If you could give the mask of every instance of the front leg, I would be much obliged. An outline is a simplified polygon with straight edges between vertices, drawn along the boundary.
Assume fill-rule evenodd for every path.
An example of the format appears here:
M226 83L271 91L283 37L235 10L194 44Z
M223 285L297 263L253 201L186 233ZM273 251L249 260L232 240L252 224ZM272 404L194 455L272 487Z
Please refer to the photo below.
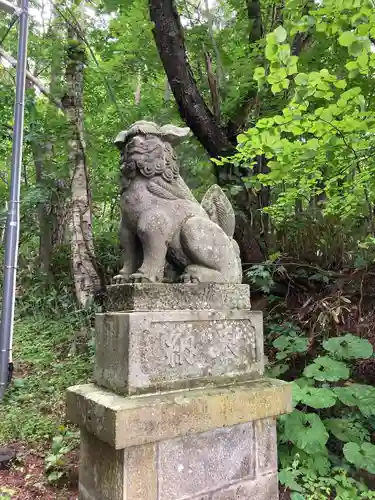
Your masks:
M168 242L171 235L171 219L164 213L147 212L143 214L138 224L138 236L141 242L143 250L143 262L140 268L130 278L136 282L142 281L151 282L158 282L163 280Z
M141 260L141 256L142 250L138 238L129 228L125 220L122 218L120 225L120 241L122 249L123 266L118 275L113 278L113 283L126 283L131 281L130 277L137 269Z

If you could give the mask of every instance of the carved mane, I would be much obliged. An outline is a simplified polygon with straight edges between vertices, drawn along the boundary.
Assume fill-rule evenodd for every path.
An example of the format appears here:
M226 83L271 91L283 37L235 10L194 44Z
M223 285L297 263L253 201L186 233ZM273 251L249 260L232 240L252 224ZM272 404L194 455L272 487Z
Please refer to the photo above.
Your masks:
M176 155L172 145L156 135L150 134L134 133L129 135L125 144L124 157L125 161L121 170L122 174L125 178L130 180L138 172L144 177L151 179L147 186L148 190L154 195L168 200L185 199L196 200L179 174L179 168ZM145 140L141 141L137 140L137 136L142 136Z

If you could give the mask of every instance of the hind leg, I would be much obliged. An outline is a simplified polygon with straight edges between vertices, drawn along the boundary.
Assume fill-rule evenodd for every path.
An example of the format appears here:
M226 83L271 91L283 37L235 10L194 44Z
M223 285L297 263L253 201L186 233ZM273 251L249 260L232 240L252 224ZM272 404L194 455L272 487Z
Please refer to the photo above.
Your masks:
M224 281L223 273L203 266L195 265L190 265L185 268L184 272L181 276L181 281L185 283L198 283L200 282L205 283L220 283Z
M242 279L242 274L239 254L234 243L217 224L203 217L191 217L182 225L180 239L183 250L190 262L182 276L182 281L214 283L241 283Z

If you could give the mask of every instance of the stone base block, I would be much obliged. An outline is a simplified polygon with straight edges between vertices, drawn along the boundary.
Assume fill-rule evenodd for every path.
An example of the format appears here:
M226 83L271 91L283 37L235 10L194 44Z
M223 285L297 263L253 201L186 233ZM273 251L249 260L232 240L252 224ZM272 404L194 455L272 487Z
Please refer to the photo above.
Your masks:
M207 309L218 310L243 309L250 309L250 291L248 285L236 284L208 284L202 283L192 284L137 283L133 284L127 284L111 285L107 287L103 299L104 309L109 312L138 311L190 310L203 310Z
M281 381L268 379L214 388L207 388L140 396L123 397L91 384L72 387L67 391L67 418L116 450L179 438L191 434L195 434L278 416L291 411L291 385Z
M79 500L278 500L275 419L265 419L234 426L143 445L116 450L83 429L81 433L81 461L79 485Z
M263 333L262 312L246 310L233 309L220 311L208 310L140 312L98 314L96 318L96 357L94 371L94 380L99 385L124 395L201 386L225 381L258 378L263 375Z
M139 396L123 397L91 384L68 388L67 399L68 419L81 427L81 461L79 479L79 500L278 500L276 429L275 416L292 411L291 386L283 381L261 379L256 381L217 387Z

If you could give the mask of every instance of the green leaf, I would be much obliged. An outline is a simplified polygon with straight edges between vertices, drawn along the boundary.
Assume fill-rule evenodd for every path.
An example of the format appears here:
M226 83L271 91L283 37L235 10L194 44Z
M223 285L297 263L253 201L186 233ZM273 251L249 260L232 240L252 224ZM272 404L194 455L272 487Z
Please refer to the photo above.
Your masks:
M289 335L282 335L273 341L273 345L276 349L284 351L287 353L299 353L307 351L308 341L307 337L297 337Z
M278 43L283 43L286 39L287 37L287 33L283 26L280 26L273 31L275 32L273 32Z
M363 425L358 422L354 422L350 420L346 419L333 418L324 420L324 423L326 427L335 437L341 441L346 442L354 442L360 444L365 440L369 440L369 433Z
M325 388L306 388L306 393L301 400L302 403L314 408L319 409L332 407L336 402L337 398L335 394L332 390Z
M290 498L292 500L306 500L306 497L300 493L294 492L292 492Z
M354 393L353 389L349 386L350 387L338 387L333 389L334 391L337 395L339 399L344 405L351 406L356 406L360 403L359 402L358 398L354 395Z
M309 81L308 75L304 73L299 73L295 78L295 83L300 86L303 86L308 85Z
M315 359L313 363L306 367L303 373L307 378L313 378L318 381L338 381L342 379L347 379L350 373L349 369L345 363L335 360L327 356L322 356Z
M301 403L314 408L319 409L331 407L336 403L337 397L335 393L331 389L325 388L319 388L304 386L306 387L300 387L297 383L292 383L293 400L296 404Z
M344 387L339 387L334 389L334 391L337 395L340 401L344 404L348 406L357 406L362 414L367 417L375 414L375 387L367 385L361 384L351 384L350 386Z
M237 137L237 142L239 145L243 145L245 144L249 141L249 137L247 135L243 134L239 134Z
M286 487L293 491L297 491L299 492L303 491L303 488L297 483L296 479L297 479L299 474L298 471L294 470L286 469L281 469L279 472L279 479L278 477L280 484L281 484Z
M59 471L53 471L47 475L47 478L49 482L54 482L58 480L63 476L63 472Z
M273 378L277 378L284 373L289 369L289 365L281 363L280 363L270 367L268 367L266 368L267 376Z
M57 454L61 449L63 445L63 437L62 435L58 435L53 438L51 447L52 451L53 454Z
M354 43L357 39L357 38L354 32L350 31L344 31L340 36L338 40L341 46L342 45L343 46L348 47Z
M294 444L299 448L310 454L324 452L326 443L328 439L328 433L322 421L318 415L311 413L306 414L298 410L294 410L291 414L285 416L284 425L284 434L286 439Z
M341 337L332 338L322 343L324 348L332 354L341 359L353 359L370 358L373 353L373 349L371 343L366 339L362 339L358 337L351 334L348 334Z
M265 71L264 67L257 67L254 72L254 77L253 75L254 80L258 81L264 78L265 76Z
M363 469L366 470L372 474L375 474L375 445L368 443L364 443L361 445L353 442L349 442L344 445L343 451L345 458L359 469Z

